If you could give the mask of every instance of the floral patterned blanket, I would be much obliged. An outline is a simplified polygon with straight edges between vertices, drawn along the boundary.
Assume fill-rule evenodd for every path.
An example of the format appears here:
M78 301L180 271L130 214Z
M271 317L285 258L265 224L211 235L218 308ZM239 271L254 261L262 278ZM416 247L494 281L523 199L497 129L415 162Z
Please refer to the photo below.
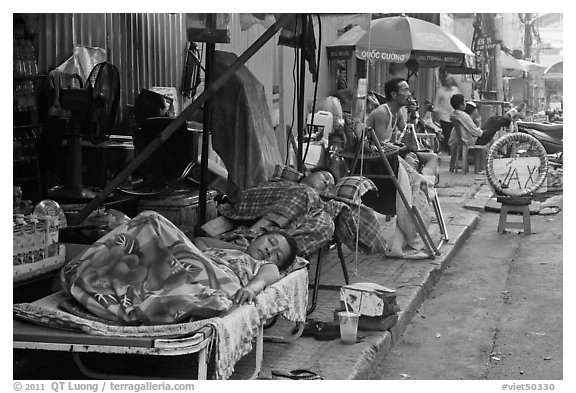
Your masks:
M306 319L308 276L306 269L293 270L279 281L269 286L257 296L257 303L234 306L229 297L254 276L266 261L258 261L237 250L212 249L202 252L177 228L167 219L155 212L146 211L107 234L66 265L61 272L61 278L66 292L62 291L32 303L13 304L14 317L60 329L83 331L92 335L134 337L170 337L192 333L204 326L213 326L216 332L216 379L226 379L231 375L238 360L252 350L252 343L264 321L276 315L281 315L288 320L302 322Z
M146 211L110 232L89 247L62 269L61 280L64 288L83 306L92 313L105 320L135 325L165 324L213 317L231 308L232 304L230 298L240 288L248 283L265 261L258 261L237 250L213 250L203 253L172 223L156 212ZM226 255L228 251L235 255Z

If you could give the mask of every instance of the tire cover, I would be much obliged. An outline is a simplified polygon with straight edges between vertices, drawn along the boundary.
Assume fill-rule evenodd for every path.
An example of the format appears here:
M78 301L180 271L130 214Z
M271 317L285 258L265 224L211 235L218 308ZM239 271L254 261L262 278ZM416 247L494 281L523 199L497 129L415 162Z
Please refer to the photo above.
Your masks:
M501 195L516 196L528 196L534 193L547 179L548 167L548 159L546 151L542 144L534 137L528 134L515 132L503 136L495 141L489 150L487 160L487 169L486 173L488 181L496 192ZM516 189L503 188L494 171L494 159L497 158L497 152L504 146L511 142L528 143L535 148L540 164L538 171L538 178L529 187L520 187Z

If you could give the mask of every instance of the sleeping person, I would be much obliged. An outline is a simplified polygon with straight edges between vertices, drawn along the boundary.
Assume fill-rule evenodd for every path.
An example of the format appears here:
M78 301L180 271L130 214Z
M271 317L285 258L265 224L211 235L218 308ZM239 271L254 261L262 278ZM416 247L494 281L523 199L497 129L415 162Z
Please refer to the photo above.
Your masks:
M230 309L234 305L253 301L259 292L281 278L280 273L293 263L296 252L294 240L287 233L279 232L263 235L255 240L245 251L221 244L210 247L200 241L196 242L205 250L199 248L168 220L156 212L145 211L126 223L116 228L93 244L66 265L61 271L61 280L64 288L82 305L89 311L104 320L118 323L138 325L167 324L212 317Z
M294 238L282 230L274 230L269 232L261 234L251 241L247 248L243 247L217 239L205 237L197 237L192 241L204 254L226 266L240 263L245 265L246 269L237 270L236 275L240 280L243 286L234 294L233 298L236 304L242 304L255 301L257 295L267 287L281 278L281 272L286 271L294 262L296 258L297 246ZM257 262L261 265L254 276L254 266Z
M386 239L384 231L373 209L363 204L363 195L367 190L378 191L372 181L362 176L350 176L342 178L334 187L334 175L324 168L317 168L304 177L292 168L284 167L277 176L268 181L243 191L234 203L219 205L219 212L238 226L234 229L216 236L222 240L245 246L256 236L268 230L281 228L293 236L298 246L298 255L308 256L335 238L351 249L357 249L366 254L387 254L393 257L428 258L427 252L420 252L424 245L419 237L407 211L399 197L396 202L398 213L394 235ZM410 202L418 208L425 222L429 222L431 208L421 187L423 177L403 161L399 172L399 182ZM342 191L349 192L355 195L342 198Z
M335 230L334 222L338 213L331 208L331 203L322 200L320 192L334 184L334 178L328 171L318 170L301 179L299 174L291 180L275 179L259 184L243 191L235 202L218 206L219 213L233 222L237 225L236 229L218 237L222 240L238 244L245 247L257 236L270 230L283 229L295 239L298 249L298 255L306 256L316 251L333 237Z

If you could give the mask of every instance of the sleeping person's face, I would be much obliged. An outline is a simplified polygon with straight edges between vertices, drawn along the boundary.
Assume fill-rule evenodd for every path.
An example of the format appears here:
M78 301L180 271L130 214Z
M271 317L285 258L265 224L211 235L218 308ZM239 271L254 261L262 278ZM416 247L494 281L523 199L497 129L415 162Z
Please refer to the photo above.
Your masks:
M275 234L265 234L258 237L251 242L247 249L247 253L254 259L271 261L277 265L281 265L289 256L291 252L291 249L285 237L277 233Z
M319 192L323 192L332 186L334 182L332 175L328 172L324 171L317 171L319 172L314 172L307 175L300 181L301 184L305 184Z

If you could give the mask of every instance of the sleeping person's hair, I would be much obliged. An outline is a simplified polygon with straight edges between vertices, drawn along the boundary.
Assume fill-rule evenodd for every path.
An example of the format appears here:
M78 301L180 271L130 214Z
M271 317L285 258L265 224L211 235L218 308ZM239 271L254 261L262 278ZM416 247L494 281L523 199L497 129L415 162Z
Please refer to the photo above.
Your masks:
M276 234L280 235L285 238L290 248L290 253L286 256L286 260L278 266L279 271L283 271L290 267L295 260L297 254L298 248L297 244L295 240L292 235L291 235L285 231L276 229L269 231L265 234Z
M315 189L319 192L323 192L328 190L334 186L336 179L335 175L331 168L325 167L317 167L310 170L310 172L300 179L300 184L305 184Z

